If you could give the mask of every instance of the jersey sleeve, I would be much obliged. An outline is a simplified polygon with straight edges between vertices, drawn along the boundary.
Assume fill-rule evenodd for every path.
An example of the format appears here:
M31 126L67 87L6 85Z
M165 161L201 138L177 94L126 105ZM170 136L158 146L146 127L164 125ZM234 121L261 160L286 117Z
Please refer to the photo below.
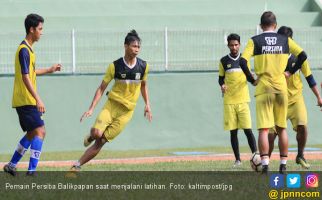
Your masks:
M288 41L290 52L291 53L296 56L298 56L303 50L295 41L290 38L288 38Z
M25 48L21 48L19 52L19 61L21 68L21 73L24 74L29 74L30 58L29 51Z
M303 72L304 77L307 77L311 75L312 73L311 74L311 69L310 69L308 61L306 60L303 64L301 70L302 74Z
M248 63L250 62L250 58L254 55L254 43L252 39L249 39L243 53L242 54L242 58L244 58L247 62ZM250 67L249 63L248 65L247 63L248 67Z
M107 67L106 73L104 77L103 81L108 84L108 82L109 84L111 80L114 79L115 71L115 67L113 63L111 63L108 68Z
M148 80L147 79L147 77L149 70L149 66L150 65L146 64L146 67L144 75L142 79L144 81Z
M219 63L219 76L225 76L225 72L221 61Z

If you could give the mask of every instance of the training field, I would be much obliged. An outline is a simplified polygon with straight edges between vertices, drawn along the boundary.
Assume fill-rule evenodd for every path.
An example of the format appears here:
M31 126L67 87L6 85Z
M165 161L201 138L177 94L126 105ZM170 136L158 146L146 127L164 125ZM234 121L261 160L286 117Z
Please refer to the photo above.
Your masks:
M241 148L242 165L238 167L233 167L234 158L230 148L206 147L208 148L188 148L174 149L152 150L118 151L112 151L104 150L91 162L83 166L82 170L85 171L253 171L250 167L249 160L251 155L245 147ZM43 153L39 166L39 171L68 171L72 163L83 153L80 151L74 151L72 152L65 152ZM310 151L305 154L308 161L312 167L308 170L302 169L299 165L295 164L295 160L296 152L290 152L288 164L288 171L322 171L322 151ZM279 165L278 154L274 152L272 159L271 170L273 171L277 170ZM29 156L27 153L23 160L18 167L21 172L27 169ZM1 156L0 165L1 167L10 157L10 155ZM317 145L316 148L322 147Z

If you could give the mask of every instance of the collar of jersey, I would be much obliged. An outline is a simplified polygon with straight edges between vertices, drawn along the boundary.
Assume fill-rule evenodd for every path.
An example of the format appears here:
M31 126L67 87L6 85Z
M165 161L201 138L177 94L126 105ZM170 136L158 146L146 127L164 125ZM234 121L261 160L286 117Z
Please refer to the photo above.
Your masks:
M238 60L241 54L239 53L237 57L235 58L231 57L229 53L228 56L228 57L233 60L235 61Z
M135 66L137 62L137 58L135 56L135 61L133 65L128 65L128 64L124 58L123 56L123 61L126 66L131 69L133 69Z

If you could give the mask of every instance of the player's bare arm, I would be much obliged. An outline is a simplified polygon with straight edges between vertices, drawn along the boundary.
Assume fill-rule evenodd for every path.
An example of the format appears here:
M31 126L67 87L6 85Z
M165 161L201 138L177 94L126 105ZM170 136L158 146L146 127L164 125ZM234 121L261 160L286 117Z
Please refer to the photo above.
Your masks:
M26 87L30 93L35 99L36 101L36 105L39 112L44 113L45 111L45 106L43 102L38 94L35 90L32 85L28 74L23 74L22 77L22 79Z
M108 84L103 81L102 82L98 88L97 89L95 93L94 97L90 106L88 110L88 111L85 112L81 117L80 122L82 122L82 120L86 117L90 117L92 114L94 109L99 101L101 97L108 85Z
M149 97L148 92L147 83L146 81L142 81L141 84L141 93L145 103L144 114L144 115L151 123L152 119L152 113L150 105Z
M319 91L316 85L312 87L311 88L312 92L313 92L317 99L317 106L318 106L322 107L322 99L320 95Z
M41 75L53 73L59 71L61 71L62 65L60 64L55 64L51 66L52 67L46 68L36 69L36 73L37 75Z

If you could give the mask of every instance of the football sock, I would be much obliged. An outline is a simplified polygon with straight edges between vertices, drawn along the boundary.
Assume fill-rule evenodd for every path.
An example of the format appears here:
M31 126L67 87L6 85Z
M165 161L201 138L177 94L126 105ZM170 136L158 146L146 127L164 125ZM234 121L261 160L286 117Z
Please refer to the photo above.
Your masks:
M30 147L31 154L29 164L28 171L35 171L38 164L39 159L41 154L42 144L43 144L43 140L37 136L35 136L31 142L31 149Z
M23 156L28 149L31 143L32 142L28 140L26 136L24 136L20 141L18 144L16 149L9 164L12 167L16 167L17 164Z
M231 130L230 133L231 144L236 160L240 160L239 146L238 142L237 131L238 131L236 128L235 130Z

